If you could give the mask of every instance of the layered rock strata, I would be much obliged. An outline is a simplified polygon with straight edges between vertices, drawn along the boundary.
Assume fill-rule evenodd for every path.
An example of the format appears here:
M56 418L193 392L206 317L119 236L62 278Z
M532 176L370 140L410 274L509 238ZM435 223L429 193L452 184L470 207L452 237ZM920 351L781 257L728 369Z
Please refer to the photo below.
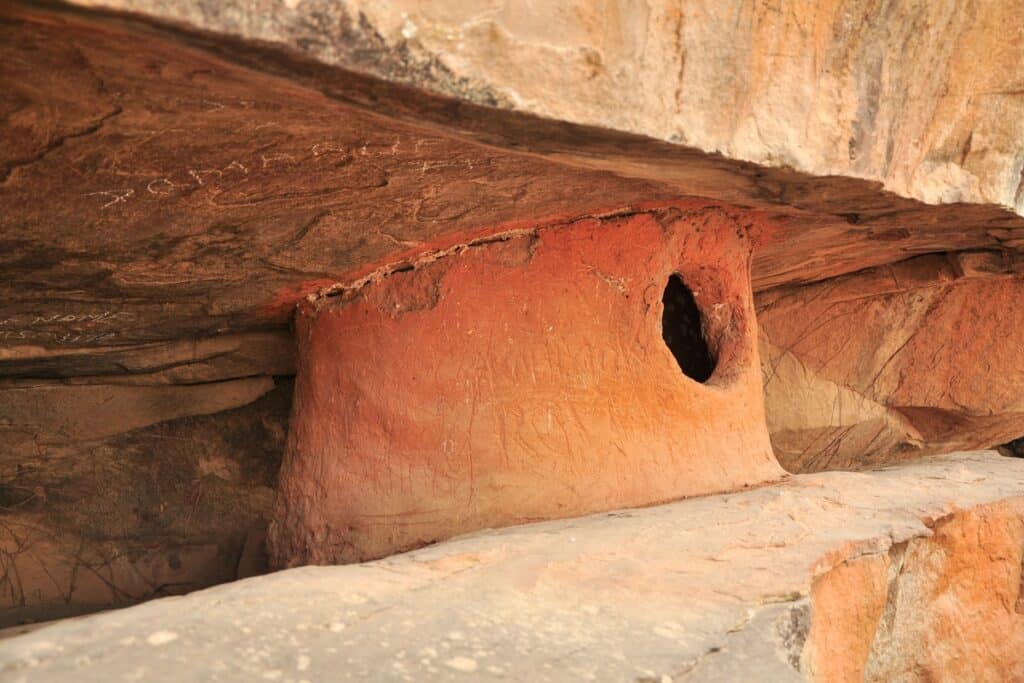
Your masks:
M1024 219L993 206L962 204L933 207L884 192L876 184L846 177L813 177L783 168L758 166L651 139L433 96L227 37L179 30L133 18L4 2L0 4L0 490L3 623L118 605L245 575L260 564L260 536L270 513L286 425L294 363L289 323L310 296L343 317L344 292L393 296L428 317L431 288L416 280L432 273L448 278L496 249L503 238L545 227L549 239L593 223L621 222L631 233L623 249L640 248L650 208L701 206L713 216L731 216L751 240L751 286L767 322L768 416L776 447L790 468L859 467L957 447L1002 444L1021 434L1014 306L1001 304L1018 285ZM989 120L1014 125L1012 89L972 99L978 131L956 128L938 162L959 150L983 187L996 187L1008 156ZM624 284L585 268L572 272L568 290L608 289L590 317L568 311L597 340L640 341L631 331L592 328ZM884 271L865 271L921 256L953 263L883 296ZM818 295L842 304L861 285L871 292L862 310L847 305L856 326L806 314ZM705 463L689 492L747 483L707 453L686 461ZM691 449L730 417L714 414L708 423L654 450ZM676 368L671 380L697 401L716 395L714 386L689 386ZM670 362L651 310L644 327L664 364ZM377 312L380 322L413 334L415 314L393 319ZM974 197L959 180L938 188L946 199ZM744 281L745 250L721 281ZM949 351L965 344L974 358L958 367ZM917 357L896 351L889 342L909 336ZM575 500L620 504L626 499L584 493ZM877 310L893 301L905 330ZM525 266L506 274L524 282L538 275ZM833 361L816 353L820 343L847 357ZM615 410L629 415L631 396L618 393ZM582 344L563 328L558 343L573 349ZM877 392L870 383L888 357L892 356ZM957 383L948 395L931 375ZM478 390L440 385L463 398ZM927 310L913 307L920 296L937 304ZM902 385L895 368L923 386ZM398 282L414 283L413 292L392 291ZM978 331L1004 331L1005 344ZM696 403L685 411L692 418L708 408ZM878 158L872 141L859 159ZM617 364L642 366L626 352ZM871 163L855 172L879 178ZM747 457L723 448L723 461ZM621 320L640 314L620 305ZM512 292L477 297L492 303ZM839 395L842 415L827 407ZM566 306L557 296L536 303Z
M154 597L182 593L267 570L263 542L273 503L292 390L289 375L294 372L290 338L283 334L234 335L186 345L153 344L101 353L22 361L21 368L51 375L46 379L9 379L0 381L0 474L0 626L49 619L130 604ZM81 368L110 374L74 375Z
M1019 303L1024 295L1024 261L1008 252L962 252L957 254L924 256L803 287L773 289L761 293L757 300L768 423L776 456L789 471L849 469L966 448L993 447L1018 437L1024 429L1024 311Z
M1024 87L1019 66L1024 62L1024 34L1018 19L1024 9L1021 0L993 0L975 3L918 1L880 4L871 0L751 2L747 0L576 0L530 3L528 12L518 0L388 0L228 0L194 2L159 0L74 0L80 4L130 10L210 30L287 45L317 59L484 104L512 108L557 119L639 133L771 166L787 166L818 175L838 174L879 180L891 191L930 202L985 202L1024 210Z

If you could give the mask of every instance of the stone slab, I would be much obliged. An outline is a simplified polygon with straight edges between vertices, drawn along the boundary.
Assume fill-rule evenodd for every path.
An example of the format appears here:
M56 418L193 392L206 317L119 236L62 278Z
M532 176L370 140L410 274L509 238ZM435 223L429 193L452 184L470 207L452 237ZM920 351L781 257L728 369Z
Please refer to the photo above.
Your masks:
M741 493L690 499L666 505L478 533L421 550L362 565L294 569L122 610L59 623L0 642L0 678L11 681L121 681L509 680L528 681L599 680L796 680L809 620L813 582L841 565L889 553L897 545L930 537L939 520L959 512L1024 496L1024 462L987 452L957 454L865 473L836 472L794 476L783 483Z

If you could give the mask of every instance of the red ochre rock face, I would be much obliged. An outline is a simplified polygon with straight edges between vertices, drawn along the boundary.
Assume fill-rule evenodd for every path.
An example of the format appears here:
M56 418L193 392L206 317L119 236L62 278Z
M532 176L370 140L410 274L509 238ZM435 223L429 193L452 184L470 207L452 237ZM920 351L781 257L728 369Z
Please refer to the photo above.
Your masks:
M423 545L471 530L658 503L685 496L736 489L775 479L784 474L773 456L766 430L750 282L749 219L712 207L656 210L623 218L593 219L512 234L423 259L416 267L305 305L297 315L298 369L291 428L268 542L276 566L360 561ZM671 275L678 274L693 293L703 321L703 334L715 362L714 372L703 384L685 376L662 335L663 295Z
M1018 304L1024 296L1024 263L1010 254L986 251L927 255L799 287L783 287L759 293L757 302L766 393L767 421L776 454L782 465L792 472L867 468L939 453L990 448L1024 435L1024 308Z

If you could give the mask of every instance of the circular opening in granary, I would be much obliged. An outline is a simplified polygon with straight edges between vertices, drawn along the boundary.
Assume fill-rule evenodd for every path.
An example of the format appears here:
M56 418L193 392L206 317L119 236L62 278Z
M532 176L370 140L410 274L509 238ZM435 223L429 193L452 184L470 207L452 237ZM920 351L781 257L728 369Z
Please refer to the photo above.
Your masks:
M715 370L716 362L704 336L702 314L696 303L693 293L686 285L678 274L673 274L669 279L662 298L663 304L662 332L663 338L683 373L688 377L700 383L706 382Z

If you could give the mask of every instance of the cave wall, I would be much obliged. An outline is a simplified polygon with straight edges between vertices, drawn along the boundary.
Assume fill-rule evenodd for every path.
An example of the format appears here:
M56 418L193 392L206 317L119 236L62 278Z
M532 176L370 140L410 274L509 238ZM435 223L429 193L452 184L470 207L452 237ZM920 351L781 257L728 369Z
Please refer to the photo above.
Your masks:
M342 391L300 377L300 424L353 418L352 398L395 390L388 373L409 374L431 350L449 364L467 351L443 348L419 326L435 306L433 282L475 271L475 307L498 337L504 332L497 314L522 284L532 305L565 317L553 344L575 351L587 330L586 376L602 376L602 344L632 350L641 337L618 327L640 313L613 305L677 245L654 238L646 217L670 207L703 207L721 240L734 234L747 245L715 268L741 292L745 326L760 319L761 349L744 346L747 361L762 356L768 431L763 430L757 373L745 368L741 392L717 396L715 387L682 387L700 406L617 384L594 399L629 414L631 400L642 398L650 413L635 422L653 432L678 429L674 442L650 447L665 468L649 467L633 490L615 478L630 471L594 443L618 425L567 416L579 428L578 469L562 478L562 488L597 483L537 506L537 516L577 513L750 484L775 474L765 436L790 471L870 467L924 454L1004 443L1022 434L1019 306L1024 220L984 203L931 207L850 177L814 177L776 166L757 166L685 146L470 104L470 100L546 112L445 70L449 54L420 59L430 36L418 18L423 45L376 42L374 50L332 57L324 52L377 34L370 6L353 25L342 4L278 6L273 21L297 22L295 32L264 34L266 20L227 4L192 4L194 24L294 44L322 57L465 97L454 101L312 62L289 52L127 18L2 2L0 20L0 439L3 606L10 621L66 614L180 592L260 571L288 418L295 361L290 324L296 311L323 305L324 349L313 361L340 364L337 347L362 354L373 381ZM905 76L882 74L877 130L859 118L827 133L805 122L817 159L795 158L763 128L763 150L716 139L749 140L726 115L713 135L685 117L663 129L614 117L646 112L643 97L635 108L601 98L603 112L560 116L668 137L743 157L885 179L891 188L930 200L980 199L1006 205L1017 113L1013 85L973 97L947 133L896 93ZM572 242L583 225L622 226L577 248L539 283L505 238L537 231ZM949 17L950 101L958 102L963 56L977 51L975 30L1006 7L996 3ZM657 333L658 292L644 292L645 348L662 370L648 374L628 352L616 361L645 381L682 382ZM816 107L773 108L762 91L789 107L786 89L810 85L772 60L782 84L751 89L750 106L787 126ZM499 492L488 514L440 523L413 544L484 525L519 520L513 495ZM594 81L530 79L569 107L589 107L596 100L573 89L595 87L610 71L602 66ZM342 324L360 311L403 337L345 335ZM364 463L386 459L389 424L374 424L362 445ZM495 391L438 381L422 392L462 399ZM612 256L657 243L670 250L639 265ZM511 50L503 54L554 64L571 53ZM511 357L524 359L541 335L520 330ZM435 439L467 428L464 409L456 421L421 432ZM857 163L834 162L824 138L857 153ZM458 462L446 474L454 493L472 478ZM414 72L372 66L387 53L408 61ZM469 345L472 359L508 360L487 346ZM863 42L867 54L888 48L896 33ZM697 240L687 249L695 263L717 249ZM988 79L1002 80L1004 52L995 50ZM690 83L686 103L719 101ZM906 150L911 135L925 141L926 162ZM891 166L878 161L883 138L894 141ZM474 443L495 470L494 441ZM565 392L567 380L551 372L548 390ZM633 452L657 439L634 430ZM334 460L331 475L361 495ZM560 443L530 461L551 465ZM691 23L698 46L715 32ZM293 435L293 457L315 440ZM506 394L534 400L504 377ZM391 401L389 419L416 408ZM937 4L914 15L930 27ZM306 519L292 517L300 547ZM280 554L282 564L304 556L302 549ZM902 72L911 59L882 61ZM690 78L708 69L690 59ZM317 559L356 559L327 551Z
M81 353L57 363L52 357L0 363L6 373L51 375L44 379L8 378L0 383L0 626L58 618L186 592L264 572L268 566L264 539L273 504L292 395L293 351L288 333L225 336L186 344L155 344L92 355Z
M757 301L768 425L777 458L790 471L861 468L953 450L994 447L1017 438L1024 432L1024 312L1019 302L1024 294L1024 262L1008 252L963 252L919 257L806 286L773 289L759 293Z

